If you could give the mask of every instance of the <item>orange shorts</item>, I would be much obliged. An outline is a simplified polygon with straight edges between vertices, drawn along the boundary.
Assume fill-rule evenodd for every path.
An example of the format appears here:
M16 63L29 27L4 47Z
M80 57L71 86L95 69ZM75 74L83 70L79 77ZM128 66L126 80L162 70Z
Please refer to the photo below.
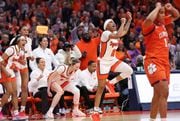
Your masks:
M5 73L1 72L1 74L0 83L10 81L16 81L16 79L15 78L7 77Z
M20 73L28 73L28 68L26 67L27 68L20 69Z
M103 80L108 78L109 72L112 71L114 72L115 68L120 64L121 64L122 61L120 60L114 59L116 60L113 60L110 64L108 61L104 61L103 59L103 61L99 61L98 59L97 64L97 76L99 80Z
M152 86L156 83L161 80L165 80L168 81L169 84L170 76L170 65L163 63L159 60L157 59L147 58L149 59L145 59L144 64L144 68L149 81Z

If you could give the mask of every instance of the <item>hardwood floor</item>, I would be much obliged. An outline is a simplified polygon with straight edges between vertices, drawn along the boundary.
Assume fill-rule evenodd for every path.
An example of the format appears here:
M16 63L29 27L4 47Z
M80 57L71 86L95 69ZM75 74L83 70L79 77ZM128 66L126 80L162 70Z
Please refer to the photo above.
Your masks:
M106 113L102 115L101 116L101 121L149 121L149 112L147 111L148 112L142 111L143 112L139 111L135 111L133 112L129 112L113 113ZM73 118L69 116L65 117L58 117L55 119L38 120L35 121L91 121L90 117L89 116L87 117L81 117ZM180 121L180 110L175 110L171 111L168 111L168 116L167 121ZM158 117L156 121L162 121Z

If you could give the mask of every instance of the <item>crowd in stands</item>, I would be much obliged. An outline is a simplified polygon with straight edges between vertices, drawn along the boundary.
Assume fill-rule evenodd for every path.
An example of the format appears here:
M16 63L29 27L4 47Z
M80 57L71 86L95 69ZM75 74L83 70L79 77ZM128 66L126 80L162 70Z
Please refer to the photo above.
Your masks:
M119 40L119 46L116 52L116 57L130 64L135 71L144 71L143 66L143 60L145 52L145 48L143 42L143 37L141 29L141 25L146 16L152 9L157 1L164 3L171 2L171 0L0 0L0 54L3 55L11 43L12 39L23 33L22 31L27 31L26 35L31 41L30 46L31 44L32 49L29 53L28 62L29 72L28 70L29 76L25 77L21 76L22 80L30 77L29 86L22 83L26 87L28 87L35 97L41 97L44 102L42 105L47 105L46 97L51 95L47 93L45 96L43 92L47 92L49 86L47 81L49 73L53 70L59 68L59 65L65 64L69 66L72 66L70 62L74 59L80 59L80 69L74 70L72 71L76 71L76 75L72 80L72 84L65 90L74 94L74 107L73 114L79 116L85 116L85 114L79 110L79 99L80 95L84 96L88 109L92 109L93 105L85 94L95 94L97 87L97 78L94 74L96 71L96 63L99 53L99 49L100 37L103 30L103 24L106 19L111 18L120 26L120 19L126 16L126 12L129 11L133 14L133 19L128 34ZM169 36L170 40L168 45L170 50L169 52L170 56L171 69L173 70L180 69L180 20L178 20L174 23L167 26ZM48 113L47 117L53 118L52 114L51 114L58 102L58 101L48 109L43 109L40 111L44 114ZM54 83L52 90L57 93L53 96L62 104L63 100L57 98L62 96L62 90L58 90ZM40 34L36 32L36 27L41 25L48 26L47 34ZM18 93L25 90L24 88L18 90L22 86L17 87ZM60 113L63 113L63 106L61 106ZM60 71L55 70L59 73L65 73ZM86 80L82 77L87 76ZM95 79L94 83L90 82ZM102 112L100 108L98 112ZM74 90L72 92L72 85ZM66 79L68 77L62 77ZM87 81L88 83L83 83Z

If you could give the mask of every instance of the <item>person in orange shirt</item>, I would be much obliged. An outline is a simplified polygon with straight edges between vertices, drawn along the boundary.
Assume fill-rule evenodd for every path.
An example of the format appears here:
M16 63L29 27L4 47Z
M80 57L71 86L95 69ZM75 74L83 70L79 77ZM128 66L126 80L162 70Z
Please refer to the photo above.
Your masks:
M88 65L88 61L91 60L95 61L96 63L98 54L98 48L100 43L100 39L99 37L95 38L91 38L90 34L88 32L84 32L82 36L82 39L81 40L76 43L78 44L76 44L80 51L81 51L82 57L80 58L81 62L80 69L82 70L86 69Z
M170 75L169 53L168 45L168 34L165 25L169 24L173 21L179 18L179 13L170 3L166 3L163 7L159 1L156 5L155 9L148 15L142 25L142 27L144 38L146 50L145 53L144 68L150 83L153 88L154 92L151 105L150 114L151 121L155 121L158 112L160 113L161 121L166 121L167 113L167 100L169 91L168 88L169 81ZM171 16L165 16L165 11L169 11L171 12Z

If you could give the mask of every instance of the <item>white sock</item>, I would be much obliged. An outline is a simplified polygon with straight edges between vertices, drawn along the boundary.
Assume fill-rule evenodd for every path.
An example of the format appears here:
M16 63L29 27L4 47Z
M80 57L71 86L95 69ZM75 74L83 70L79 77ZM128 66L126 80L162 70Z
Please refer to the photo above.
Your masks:
M167 119L165 118L161 118L161 121L167 121Z
M150 120L148 121L156 121L156 119L150 118Z
M25 106L21 106L21 108L20 112L26 111L25 110Z
M115 84L120 81L115 78L114 78L108 82L110 82L110 83L114 85Z
M13 113L14 111L14 115L18 115L19 114L18 110L14 110Z

